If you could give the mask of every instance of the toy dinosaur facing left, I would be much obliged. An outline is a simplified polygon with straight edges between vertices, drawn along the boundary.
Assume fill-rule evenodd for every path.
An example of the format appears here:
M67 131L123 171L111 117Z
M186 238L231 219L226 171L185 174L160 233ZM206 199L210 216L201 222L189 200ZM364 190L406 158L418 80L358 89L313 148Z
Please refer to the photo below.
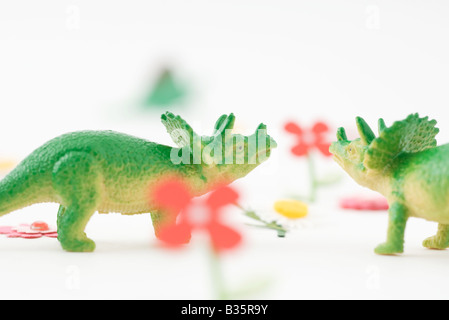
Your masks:
M364 186L379 192L385 196L389 203L389 224L386 242L378 246L374 251L379 254L394 254L403 252L405 227L409 217L418 217L439 223L437 234L423 241L423 247L435 249L445 249L449 247L449 144L438 146L435 137L439 131L435 126L436 120L429 121L427 117L419 118L418 114L411 114L404 120L395 122L391 127L387 127L381 118L378 123L379 134L378 138L362 118L356 118L360 138L349 141L343 128L339 128L337 134L337 141L331 145L330 150L334 155L335 160L355 181Z
M165 214L157 208L151 195L155 186L163 179L175 176L183 179L190 186L192 195L198 196L206 193L219 184L227 184L246 175L270 156L271 149L276 147L275 141L266 134L266 125L260 124L254 135L247 137L229 133L233 127L235 119L233 114L221 116L216 123L213 137L199 137L183 119L170 113L162 114L162 122L179 148L174 148L124 134L111 131L84 131L65 134L50 141L34 151L0 182L0 216L35 203L52 202L60 204L57 222L58 238L64 250L89 252L95 250L95 243L85 235L84 230L91 216L97 211L101 213L118 212L124 214L136 214L150 212L157 237L162 225L175 222L176 216ZM203 154L199 161L191 161L198 151ZM227 161L216 161L218 155L224 155ZM179 162L179 153L183 154L183 161ZM250 144L257 141L257 148ZM242 143L232 143L237 139Z

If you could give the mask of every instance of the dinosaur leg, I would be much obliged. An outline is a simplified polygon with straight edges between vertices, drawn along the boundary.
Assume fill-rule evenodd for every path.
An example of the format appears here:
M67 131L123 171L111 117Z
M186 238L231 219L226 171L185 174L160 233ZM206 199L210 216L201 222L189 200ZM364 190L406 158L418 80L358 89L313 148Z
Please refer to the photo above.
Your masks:
M423 246L430 249L436 249L441 250L445 249L449 247L449 225L439 224L438 226L438 230L436 235L428 238L423 242Z
M63 248L68 251L85 252L92 252L95 248L95 243L85 235L84 230L90 218L96 210L101 197L101 176L97 168L96 160L89 154L82 152L70 152L61 158L55 165L53 172L53 183L56 191L61 198L63 204L60 208L58 214L58 238Z
M375 253L383 255L390 255L398 253L402 253L404 248L404 237L405 229L408 218L406 209L401 203L395 202L390 206L389 213L389 223L387 235L387 241L379 246L375 249Z
M57 221L57 227L59 230L59 225L62 218L62 216L64 213L66 209L63 205L60 205L59 210L58 208Z
M161 211L154 211L151 213L151 217L156 237L159 238L161 232L164 228L165 227L176 224L177 215L169 214L165 213ZM184 243L188 243L190 241L191 235L189 234L186 238Z

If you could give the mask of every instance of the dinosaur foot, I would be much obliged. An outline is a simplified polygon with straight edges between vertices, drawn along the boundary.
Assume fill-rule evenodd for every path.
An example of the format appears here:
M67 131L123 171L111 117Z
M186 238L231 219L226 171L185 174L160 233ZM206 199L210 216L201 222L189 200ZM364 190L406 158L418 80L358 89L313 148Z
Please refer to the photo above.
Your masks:
M86 237L87 238L81 239L65 239L63 240L59 239L60 242L63 249L70 252L92 252L94 251L96 246L94 241Z
M383 255L393 255L403 253L403 246L399 246L394 244L388 243L383 243L376 247L375 252L376 254Z
M437 250L443 250L448 248L449 246L447 243L448 242L442 242L440 238L436 236L433 236L428 238L423 241L423 245L425 248Z

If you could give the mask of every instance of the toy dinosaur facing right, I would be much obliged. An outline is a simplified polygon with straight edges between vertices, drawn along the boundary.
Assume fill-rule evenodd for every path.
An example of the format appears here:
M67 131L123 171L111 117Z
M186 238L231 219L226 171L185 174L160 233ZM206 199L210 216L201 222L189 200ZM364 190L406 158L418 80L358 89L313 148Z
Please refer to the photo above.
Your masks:
M445 249L449 247L449 144L438 146L435 137L439 131L435 126L436 120L429 121L427 117L421 118L416 114L411 114L404 120L395 122L391 127L387 127L381 118L378 123L379 134L378 138L362 118L357 117L356 122L360 137L352 141L348 141L344 128L339 128L337 132L337 141L331 144L330 151L334 156L335 161L359 184L379 192L385 196L389 203L389 224L386 242L378 246L374 251L379 254L395 254L403 252L404 244L404 233L408 217L418 217L439 223L437 235L425 239L422 246L433 249Z
M95 242L86 236L84 230L91 216L97 211L101 213L117 212L124 214L137 214L150 212L156 235L159 235L161 228L176 221L176 215L171 215L157 206L152 195L157 185L166 178L177 177L186 182L193 196L202 195L212 190L218 185L228 184L245 176L269 157L276 143L266 132L266 125L261 123L254 134L247 136L232 133L235 118L233 114L221 116L216 122L212 136L198 136L188 124L180 117L168 112L161 116L162 122L178 147L171 147L113 131L84 131L68 133L53 139L37 149L26 158L0 182L0 216L36 203L51 202L60 204L57 221L58 239L66 251L89 252L95 250ZM183 155L180 162L179 154Z

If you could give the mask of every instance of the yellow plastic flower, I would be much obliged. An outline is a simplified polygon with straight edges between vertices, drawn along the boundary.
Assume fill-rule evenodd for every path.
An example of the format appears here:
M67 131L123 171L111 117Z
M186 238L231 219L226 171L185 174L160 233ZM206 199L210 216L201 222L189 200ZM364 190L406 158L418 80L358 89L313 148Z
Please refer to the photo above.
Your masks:
M296 219L306 217L308 213L308 206L304 203L300 201L296 200L279 200L274 203L274 210L278 213L290 219Z

